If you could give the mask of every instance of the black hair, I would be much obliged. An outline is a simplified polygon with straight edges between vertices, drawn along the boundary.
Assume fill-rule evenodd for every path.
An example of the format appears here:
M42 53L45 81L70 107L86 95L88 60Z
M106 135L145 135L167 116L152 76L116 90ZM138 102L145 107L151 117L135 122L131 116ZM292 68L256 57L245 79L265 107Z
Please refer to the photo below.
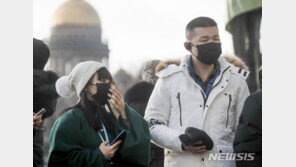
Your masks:
M198 17L194 19L189 22L186 27L186 37L187 39L191 39L193 36L194 32L194 28L201 27L212 27L214 26L218 28L217 25L217 24L212 18L206 17Z
M47 62L50 55L50 52L48 47L43 41L33 38L33 68L36 69L43 70L44 67L46 63Z
M79 102L75 105L71 107L66 108L61 111L58 116L62 116L63 114L71 109L78 108L82 109L88 121L89 125L95 129L97 131L101 128L101 124L102 122L105 126L108 133L114 133L116 121L116 118L113 111L112 110L110 105L107 101L107 106L110 112L107 112L104 105L101 105L88 99L86 93L82 90L80 97L81 98ZM96 72L99 80L103 79L107 79L110 80L110 83L114 83L113 79L109 71L104 67L103 67ZM89 85L92 80L94 76L92 76L88 83L85 87Z
M108 68L103 67L101 68L96 72L98 76L98 80L105 79L111 80L110 81L110 83L114 83L112 76L108 70L106 69ZM90 82L92 80L94 76L89 80Z

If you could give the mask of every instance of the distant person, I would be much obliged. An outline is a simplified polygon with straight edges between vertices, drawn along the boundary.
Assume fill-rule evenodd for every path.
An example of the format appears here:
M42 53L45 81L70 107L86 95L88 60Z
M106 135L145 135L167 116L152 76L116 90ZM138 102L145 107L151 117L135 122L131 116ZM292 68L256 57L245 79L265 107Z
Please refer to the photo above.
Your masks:
M151 94L155 84L158 78L155 74L155 69L158 64L161 60L151 60L147 62L146 62L144 66L142 73L141 71L142 81L139 82L135 84L128 89L125 94L125 100L130 107L131 107L141 115L144 117L144 113L146 108L147 103Z
M164 166L167 167L221 167L231 167L235 166L235 160L213 160L209 159L210 153L218 154L221 153L233 153L233 149L232 145L239 116L245 100L249 95L249 90L246 81L249 73L247 70L237 67L227 62L225 58L220 57L222 52L220 38L216 22L212 19L208 17L198 17L189 22L186 27L186 38L185 47L191 54L184 57L181 61L180 65L171 64L156 74L158 78L146 108L145 117L149 125L151 137L154 142L165 149L165 155ZM181 141L181 137L185 135L191 135L195 137L187 141ZM192 133L188 134L184 131L190 127L201 133ZM214 144L208 145L208 141L210 141Z
M77 64L68 76L64 76L59 79L56 84L58 93L63 97L68 98L76 93L79 99L78 103L74 106L63 110L56 121L52 128L50 136L50 141L49 160L48 167L65 166L77 167L79 166L88 167L92 166L103 167L115 166L116 167L125 167L148 166L150 150L150 136L147 122L136 112L126 104L120 92L115 87L113 79L110 73L104 65L95 61L88 61ZM121 138L113 143L111 143L122 131L126 131L126 136Z
M255 159L249 160L237 160L236 163L237 167L262 167L262 69L260 68L259 72L260 89L255 92L249 96L246 100L242 111L239 120L239 124L235 136L233 145L235 153L252 153Z
M158 78L155 74L155 71L157 66L160 62L160 60L152 60L145 63L144 68L142 72L142 80L144 81L141 81L135 84L128 89L125 95L125 100L130 107L134 109L143 117L144 117L147 104L154 87L155 84ZM150 160L149 167L163 167L164 165L164 152L163 148L159 147L152 143L151 142L151 147Z
M47 62L50 55L50 52L48 47L43 41L33 38L33 117L37 113L43 108L47 111L43 115L37 116L33 119L33 167L44 167L43 152L43 141L45 128L41 126L43 126L43 121L54 113L57 101L58 95L55 88L55 83L58 78L58 76L55 72L51 71L45 71L43 70Z

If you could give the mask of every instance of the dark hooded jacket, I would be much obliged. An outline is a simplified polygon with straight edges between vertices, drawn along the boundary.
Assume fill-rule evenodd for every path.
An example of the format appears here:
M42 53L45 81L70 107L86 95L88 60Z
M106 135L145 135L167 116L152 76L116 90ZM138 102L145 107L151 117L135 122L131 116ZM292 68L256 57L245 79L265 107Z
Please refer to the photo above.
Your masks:
M154 87L154 85L145 81L142 81L137 83L127 90L126 94L125 95L125 100L129 106L136 110L143 118L144 116L145 110L149 99Z
M146 107L149 99L154 87L154 85L145 81L140 81L142 82L137 83L127 90L126 94L125 95L125 100L128 105L136 111L143 117L144 117ZM151 145L150 160L149 166L152 167L163 167L163 162L164 156L163 149L157 146L152 143Z
M54 113L56 105L58 95L55 88L55 83L59 76L55 72L49 71L44 71L43 69L49 57L49 50L47 46L41 41L33 38L33 112L37 113L39 111L43 108L47 111L42 116L43 121ZM43 148L42 150L43 142L43 134L44 128L42 123L37 130L33 130L33 167L43 167Z
M255 153L254 160L250 161L236 161L237 167L262 167L262 90L260 89L249 96L246 100L242 111L239 120L239 122L235 136L233 147L235 153ZM262 82L262 77L261 79L262 73L260 69L259 74L260 85Z
M145 114L145 110L151 94L154 88L154 85L145 81L140 81L142 82L137 83L127 90L126 94L125 95L125 100L128 105L136 111L137 111L143 118ZM152 143L151 144L150 160L149 167L163 167L164 165L164 150L161 148Z

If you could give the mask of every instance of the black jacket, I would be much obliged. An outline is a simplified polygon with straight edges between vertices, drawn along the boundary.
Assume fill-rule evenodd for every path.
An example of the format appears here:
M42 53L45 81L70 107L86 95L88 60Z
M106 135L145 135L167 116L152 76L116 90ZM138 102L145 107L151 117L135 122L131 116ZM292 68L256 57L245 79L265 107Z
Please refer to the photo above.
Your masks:
M58 95L55 88L55 83L58 78L58 75L54 72L50 71L46 71L34 69L33 72L33 111L36 113L43 108L45 108L46 110L47 111L43 114L42 119L46 119L46 118L51 116L54 113L57 99Z
M236 161L238 167L246 167L244 166L257 167L262 166L262 92L263 91L259 90L258 91L250 95L246 100L241 114L239 120L239 124L236 132L233 146L234 148L234 152L237 153L255 153L255 159L252 161Z
M33 112L37 113L37 112L43 108L47 111L43 114L42 118L43 120L49 117L54 113L56 105L58 95L55 88L55 83L58 78L57 74L53 72L49 71L45 71L36 69L33 69ZM33 130L33 166L36 167L43 167L43 148L42 150L43 142L43 134L44 128L42 128L43 124L43 123L39 126L39 130Z
M144 117L146 107L151 94L154 88L154 85L149 83L145 81L141 81L132 86L126 91L125 96L125 100L129 106L136 110L140 115Z
M125 94L125 100L127 104L141 115L144 117L147 104L149 100L151 94L154 88L154 85L150 83L144 81L140 81L142 82L137 83L130 88L129 88ZM164 165L164 150L161 148L152 143L151 144L150 160L149 167L163 167Z

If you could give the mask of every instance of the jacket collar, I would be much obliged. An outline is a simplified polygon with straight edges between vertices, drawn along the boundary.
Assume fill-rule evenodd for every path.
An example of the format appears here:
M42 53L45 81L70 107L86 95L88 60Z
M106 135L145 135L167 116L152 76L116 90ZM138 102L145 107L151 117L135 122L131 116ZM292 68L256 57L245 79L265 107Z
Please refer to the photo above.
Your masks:
M220 56L218 60L218 61L220 64L220 71L222 72L230 66L231 64L226 61L226 59ZM181 67L189 69L188 68L188 62L190 58L191 54L187 55L186 54L184 58L182 58L180 65Z

